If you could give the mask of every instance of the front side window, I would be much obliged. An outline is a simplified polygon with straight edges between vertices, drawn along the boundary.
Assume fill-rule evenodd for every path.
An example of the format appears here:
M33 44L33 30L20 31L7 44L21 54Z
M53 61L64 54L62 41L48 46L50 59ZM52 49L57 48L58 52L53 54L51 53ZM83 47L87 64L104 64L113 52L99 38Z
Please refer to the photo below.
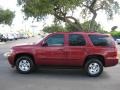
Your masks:
M58 34L51 36L46 40L47 46L63 46L64 44L64 35L62 34Z
M94 46L112 46L112 42L113 42L111 38L107 35L89 35L90 38Z
M86 44L85 40L83 36L79 34L72 34L70 35L69 36L69 45L72 46L84 46Z

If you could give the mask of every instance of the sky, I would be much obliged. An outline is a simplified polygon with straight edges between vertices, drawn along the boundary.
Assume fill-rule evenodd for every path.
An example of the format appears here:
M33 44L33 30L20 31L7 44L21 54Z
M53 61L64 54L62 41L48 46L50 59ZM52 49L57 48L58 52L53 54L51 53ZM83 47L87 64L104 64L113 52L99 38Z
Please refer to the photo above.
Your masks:
M32 28L30 27L32 26L36 26L35 29L41 29L44 27L42 26L46 26L43 24L47 23L47 24L46 25L50 25L52 22L53 21L51 17L47 17L49 18L45 21L37 22L32 23L33 19L30 18L29 20L25 21L23 18L24 14L21 10L21 7L17 5L17 0L0 0L0 8L6 9L10 9L11 11L15 12L15 17L11 26L12 27L6 26L4 26L4 30L2 31L6 32L5 31L7 32L7 29L11 29L11 27L13 31L14 29L14 31L20 29L18 30L22 29L26 29L25 28L29 29L34 29L34 27ZM4 25L0 25L0 29L3 29L3 26ZM48 23L46 22L50 22Z
M24 14L21 10L21 7L17 6L17 0L0 0L0 7L4 9L9 9L13 11L15 11L16 16L15 17L13 21L13 23L11 27L11 28L15 29L19 29L17 28L22 29L27 28L31 28L31 26L37 26L36 29L42 29L45 23L45 25L50 25L52 23L53 19L52 20L51 16L48 17L46 21L36 22L32 23L32 19L30 19L26 21L25 22L23 18ZM99 12L97 17L96 20L96 21L102 25L104 29L110 31L111 27L114 26L118 26L119 29L120 27L120 15L115 15L113 19L114 20L107 20L105 13L104 15L103 12ZM78 12L74 14L75 17L80 18L79 14ZM119 1L120 3L120 0L116 0Z

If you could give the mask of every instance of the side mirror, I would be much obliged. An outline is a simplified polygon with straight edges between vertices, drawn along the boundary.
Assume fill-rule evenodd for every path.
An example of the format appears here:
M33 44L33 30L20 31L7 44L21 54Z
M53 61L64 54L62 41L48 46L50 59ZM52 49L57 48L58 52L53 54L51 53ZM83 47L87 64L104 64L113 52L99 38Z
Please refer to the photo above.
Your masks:
M42 44L42 46L47 46L47 42L43 41Z

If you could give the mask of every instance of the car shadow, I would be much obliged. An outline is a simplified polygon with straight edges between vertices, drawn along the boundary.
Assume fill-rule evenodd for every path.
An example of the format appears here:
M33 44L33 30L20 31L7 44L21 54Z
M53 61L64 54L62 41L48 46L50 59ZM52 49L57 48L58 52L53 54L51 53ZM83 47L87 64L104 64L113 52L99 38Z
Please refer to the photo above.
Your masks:
M103 71L103 73L98 77L91 77L87 76L83 70L77 69L40 69L35 72L30 74L19 74L15 69L12 75L16 77L24 77L30 79L28 78L32 78L31 77L36 79L37 77L37 79L41 78L45 78L58 79L63 79L66 80L64 79L68 80L70 79L71 80L93 80L91 79L99 80L103 80L108 79L111 77L106 73L108 72Z

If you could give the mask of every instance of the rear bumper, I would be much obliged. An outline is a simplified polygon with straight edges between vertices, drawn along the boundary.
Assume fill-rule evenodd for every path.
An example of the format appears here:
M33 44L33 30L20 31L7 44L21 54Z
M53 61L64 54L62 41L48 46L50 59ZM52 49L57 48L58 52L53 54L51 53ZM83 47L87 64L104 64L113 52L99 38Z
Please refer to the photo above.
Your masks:
M105 62L105 67L107 67L114 66L118 64L119 59L106 59Z

